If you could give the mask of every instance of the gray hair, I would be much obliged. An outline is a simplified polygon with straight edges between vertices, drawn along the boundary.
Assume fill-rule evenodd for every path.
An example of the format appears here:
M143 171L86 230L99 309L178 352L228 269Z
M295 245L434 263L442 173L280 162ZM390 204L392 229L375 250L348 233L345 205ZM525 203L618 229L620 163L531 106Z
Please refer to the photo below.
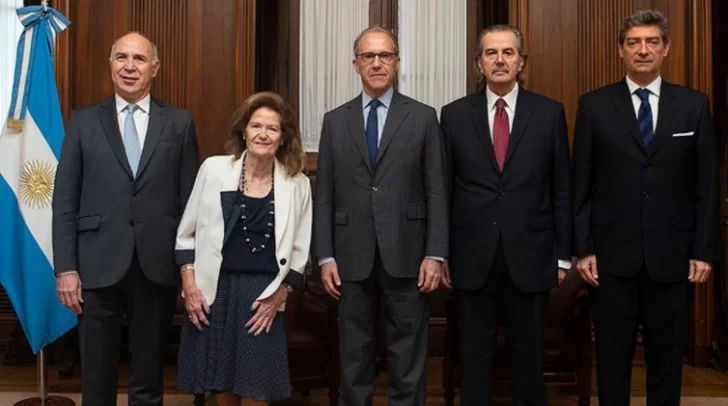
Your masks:
M353 50L355 57L358 52L360 40L367 34L372 33L383 33L387 35L391 40L394 46L394 53L398 55L399 53L398 39L391 31L378 25L376 25L366 29L359 34L356 38L353 44Z
M483 46L483 40L487 34L497 32L510 32L515 35L517 42L517 52L524 62L524 66L527 59L528 55L524 45L523 33L518 29L512 26L503 24L498 24L496 25L492 25L486 28L481 33L477 45L477 51L474 56L477 81L477 88L480 90L484 89L486 82L484 75L480 71L477 64L478 60L482 55L484 51ZM522 71L517 73L517 81L519 85L523 85L525 81Z
M128 33L114 41L111 47L110 59L113 59L114 54L117 43L120 39L129 35L133 34L138 35L148 41L151 47L151 58L153 63L159 62L158 49L155 43L154 43L146 36L139 32L133 31Z
M620 45L624 44L627 32L632 28L636 26L659 26L661 38L664 43L669 43L667 21L663 14L655 10L639 10L634 13L625 20L622 25L619 32L619 41Z

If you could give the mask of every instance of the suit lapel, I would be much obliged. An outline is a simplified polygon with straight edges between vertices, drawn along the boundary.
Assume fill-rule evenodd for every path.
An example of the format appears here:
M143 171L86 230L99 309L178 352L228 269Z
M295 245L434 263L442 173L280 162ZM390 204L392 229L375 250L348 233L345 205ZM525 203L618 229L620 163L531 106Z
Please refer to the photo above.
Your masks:
M150 103L149 120L145 142L142 150L142 154L137 174L137 179L141 176L150 159L163 132L165 111L165 107L152 99Z
M509 139L506 156L504 164L504 169L523 135L527 126L528 121L533 113L533 109L531 105L532 100L529 93L520 87L518 94L515 108L516 112L513 121L513 127L510 134Z
M380 162L381 158L405 119L409 113L408 101L399 95L399 93L395 91L392 98L380 141L377 155L376 162Z
M222 187L222 192L229 191L236 191L239 198L239 182L243 159L241 158L233 162L229 168L229 172L225 175ZM241 208L238 199L235 199L234 207L230 218L225 221L223 214L224 228L224 232L223 247L229 238L236 223L240 216ZM224 214L224 208L222 208L223 212Z
M495 157L493 143L491 139L488 118L487 96L484 90L475 95L471 109L471 117L478 134L479 141L484 150L489 161L496 171L500 172Z
M360 95L348 103L345 117L345 121L349 130L349 132L367 167L373 175L373 171L369 157L368 148L366 144L362 104L362 99Z
M280 247L282 237L286 229L286 225L288 224L289 208L291 202L292 196L291 190L293 185L290 178L286 174L284 166L276 159L274 163L274 187L275 233L276 247Z
M629 93L629 89L625 80L622 80L619 85L616 86L613 101L615 106L630 132L634 140L642 151L646 152L642 138L643 138L638 125L631 94Z
M106 102L100 105L101 108L99 112L101 123L108 141L118 160L121 165L128 174L130 178L134 179L126 154L121 134L119 130L118 118L117 117L115 98L113 97Z
M648 149L648 156L651 156L657 149L663 140L667 137L670 124L675 111L676 103L674 102L675 96L672 90L672 85L663 80L658 101L658 115L654 138Z

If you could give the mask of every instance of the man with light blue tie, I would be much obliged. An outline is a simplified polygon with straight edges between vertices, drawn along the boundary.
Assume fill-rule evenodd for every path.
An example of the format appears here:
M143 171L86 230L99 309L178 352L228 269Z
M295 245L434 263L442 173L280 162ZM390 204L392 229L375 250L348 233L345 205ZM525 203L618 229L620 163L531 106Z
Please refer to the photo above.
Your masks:
M595 335L597 380L600 405L628 405L630 401L632 363L640 324L647 368L646 387L647 405L679 405L681 396L682 368L694 285L706 282L720 255L719 211L717 158L708 95L665 81L660 74L660 67L670 48L666 18L655 10L642 10L625 19L619 34L619 53L626 67L626 79L581 96L576 120L573 153L575 253L579 257L576 268L588 284Z
M198 148L194 123L189 113L150 97L150 89L160 65L156 46L140 33L130 33L118 39L112 46L110 60L115 96L97 104L72 112L58 165L53 200L53 247L58 296L63 304L79 315L79 330L83 378L83 405L115 405L117 394L117 366L120 356L122 315L126 316L129 327L129 405L161 405L163 396L162 360L168 329L174 312L180 277L173 258L177 226L194 183L198 167Z
M324 115L320 144L314 204L314 252L321 267L322 279L329 294L339 301L339 321L341 376L340 404L346 406L371 405L375 372L375 350L379 315L389 355L389 399L392 406L412 406L425 405L428 308L424 294L438 288L444 258L448 256L448 226L446 180L444 149L435 110L395 91L393 87L399 64L397 40L392 33L380 27L372 27L362 32L354 42L353 68L361 76L363 91L359 96Z

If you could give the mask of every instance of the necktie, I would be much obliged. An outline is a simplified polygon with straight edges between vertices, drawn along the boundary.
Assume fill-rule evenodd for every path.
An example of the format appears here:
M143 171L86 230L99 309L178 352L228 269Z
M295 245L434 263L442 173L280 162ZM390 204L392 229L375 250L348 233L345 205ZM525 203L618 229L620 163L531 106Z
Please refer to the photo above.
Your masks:
M653 128L653 120L651 108L649 101L649 97L650 91L647 89L639 89L635 91L641 100L641 104L639 109L637 118L640 131L643 137L643 142L645 147L649 146L654 137Z
M373 99L369 104L370 108L367 120L366 129L366 136L371 165L374 168L378 149L378 120L377 109L381 103L378 99Z
M139 107L135 104L129 104L126 108L127 112L124 127L124 139L123 139L125 147L126 155L134 176L136 178L139 163L141 155L141 147L139 138L133 117L133 113Z
M493 141L496 160L501 171L503 170L504 163L508 146L510 128L508 114L505 109L506 103L501 97L496 102L496 112L494 117L493 132Z

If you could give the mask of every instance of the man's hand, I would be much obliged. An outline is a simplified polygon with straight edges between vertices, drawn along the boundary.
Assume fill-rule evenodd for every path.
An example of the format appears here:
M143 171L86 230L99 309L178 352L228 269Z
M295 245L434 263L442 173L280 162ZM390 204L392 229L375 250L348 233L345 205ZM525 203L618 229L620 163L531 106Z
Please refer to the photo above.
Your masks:
M338 269L336 262L329 262L321 265L321 274L322 282L326 290L334 299L339 300L341 295L339 289L341 285L341 281L339 276Z
M442 265L442 269L441 282L443 285L449 289L452 289L452 285L450 273L449 265L448 261L445 261Z
M698 260L691 259L689 262L690 269L689 270L689 281L693 283L702 283L706 282L712 270L712 267L710 263Z
M56 285L57 295L62 304L69 309L75 314L78 315L82 313L81 303L83 303L81 287L82 286L78 272L74 270L57 276L56 281Z
M438 288L441 277L442 264L434 259L426 258L421 263L418 282L418 287L421 293L428 293Z
M589 255L578 259L576 267L581 276L584 281L595 287L599 287L597 265L597 260L595 255Z
M558 268L558 284L561 285L561 284L564 280L566 277L568 272L566 269L562 268Z

